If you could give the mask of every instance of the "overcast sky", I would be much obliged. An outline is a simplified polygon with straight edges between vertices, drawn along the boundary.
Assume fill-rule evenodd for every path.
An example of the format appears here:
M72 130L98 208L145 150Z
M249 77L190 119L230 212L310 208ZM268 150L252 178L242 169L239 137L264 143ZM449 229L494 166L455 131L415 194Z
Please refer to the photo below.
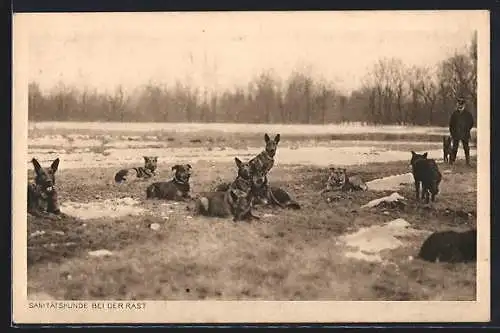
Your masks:
M59 81L79 87L87 86L102 89L111 89L120 84L129 89L151 81L155 83L170 83L179 80L214 89L230 87L246 83L263 70L272 68L278 76L286 77L294 70L307 70L335 83L337 87L345 91L356 88L369 67L381 57L399 57L408 65L433 65L469 43L472 32L478 25L478 13L462 11L430 12L304 12L258 13L254 12L188 13L146 13L16 14L15 29L20 28L28 42L29 80L39 82L43 90L50 88Z

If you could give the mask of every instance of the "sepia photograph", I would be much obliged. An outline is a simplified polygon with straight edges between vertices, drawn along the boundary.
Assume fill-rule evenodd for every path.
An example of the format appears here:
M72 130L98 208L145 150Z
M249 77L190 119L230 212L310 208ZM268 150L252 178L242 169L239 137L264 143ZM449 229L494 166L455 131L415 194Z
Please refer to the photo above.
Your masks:
M426 11L169 12L139 13L22 13L13 15L13 275L14 320L27 323L70 322L165 322L430 321L489 321L490 161L489 11Z

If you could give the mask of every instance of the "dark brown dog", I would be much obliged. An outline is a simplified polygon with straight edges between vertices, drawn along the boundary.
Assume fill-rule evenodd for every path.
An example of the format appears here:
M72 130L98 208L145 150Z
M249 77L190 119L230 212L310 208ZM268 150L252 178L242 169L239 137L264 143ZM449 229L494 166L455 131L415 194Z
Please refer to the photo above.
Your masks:
M235 161L237 168L237 176L233 182L225 182L220 184L215 187L215 192L225 192L230 188L237 189L246 193L252 190L252 174L250 166L248 162L243 162L237 157L235 157Z
M442 176L434 159L428 159L427 156L428 156L427 152L423 154L418 154L413 151L411 151L412 156L410 162L414 179L417 200L419 200L420 184L422 184L422 191L421 195L422 200L425 200L425 203L429 203L429 193L430 193L432 201L435 201L435 197L439 192L439 185L442 179Z
M249 192L242 191L231 187L225 191L213 192L206 192L198 193L193 208L188 207L189 210L193 210L197 214L198 214L210 217L219 217L224 218L233 216L233 222L242 221L259 220L260 218L252 214L252 198Z
M34 183L28 184L27 210L29 214L40 217L50 215L50 214L61 215L58 199L58 195L55 186L56 183L55 178L55 173L57 172L59 163L59 158L55 159L49 168L43 168L37 160L38 159L33 158L32 163L34 167L35 175Z
M178 165L180 164L172 166L172 171L175 171L173 179L169 181L165 182L156 182L147 187L146 192L146 199L160 199L178 201L183 201L191 198L190 193L190 180L192 168L190 164Z
M450 163L450 159L452 151L452 140L451 136L443 136L443 159L445 163Z
M468 262L476 260L477 234L477 229L472 229L465 232L448 231L436 232L432 234L424 241L419 252L418 257L424 260L432 262Z

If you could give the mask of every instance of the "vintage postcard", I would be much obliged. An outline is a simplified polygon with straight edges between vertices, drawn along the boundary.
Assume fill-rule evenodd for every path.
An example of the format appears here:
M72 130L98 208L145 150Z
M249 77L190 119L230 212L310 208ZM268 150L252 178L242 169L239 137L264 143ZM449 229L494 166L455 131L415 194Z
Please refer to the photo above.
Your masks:
M488 11L433 11L164 12L146 13L21 13L13 16L13 317L14 323L145 323L484 322L490 319L490 25Z

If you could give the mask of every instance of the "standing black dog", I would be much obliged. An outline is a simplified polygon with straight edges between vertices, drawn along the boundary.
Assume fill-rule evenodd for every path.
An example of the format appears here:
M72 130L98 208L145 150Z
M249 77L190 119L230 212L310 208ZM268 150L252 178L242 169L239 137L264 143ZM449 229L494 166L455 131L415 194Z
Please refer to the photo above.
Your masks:
M452 140L451 136L443 136L443 159L445 163L449 163L451 162L452 146Z
M126 169L122 169L115 174L115 182L120 183L127 180L126 178L132 170L135 172L137 178L147 179L152 177L156 174L157 164L158 157L154 156L143 156L145 162L144 167L135 167Z
M420 183L422 184L422 199L425 199L425 203L429 203L429 194L430 192L432 201L434 201L436 196L439 192L439 185L442 179L442 176L434 159L427 159L427 152L423 154L418 154L413 151L411 151L412 156L410 162L415 183L416 197L419 201Z
M49 168L43 168L37 160L33 157L32 162L35 172L35 178L34 183L28 184L27 210L29 214L39 217L46 216L51 214L60 215L61 213L58 200L58 195L55 186L55 174L58 168L59 162L59 158L55 159Z
M149 199L155 199L153 198L161 199L179 201L183 201L191 198L190 193L190 185L189 183L191 175L192 168L190 164L186 164L180 165L179 164L172 167L172 171L175 171L173 179L169 181L165 182L156 182L147 187L146 192L146 198Z

